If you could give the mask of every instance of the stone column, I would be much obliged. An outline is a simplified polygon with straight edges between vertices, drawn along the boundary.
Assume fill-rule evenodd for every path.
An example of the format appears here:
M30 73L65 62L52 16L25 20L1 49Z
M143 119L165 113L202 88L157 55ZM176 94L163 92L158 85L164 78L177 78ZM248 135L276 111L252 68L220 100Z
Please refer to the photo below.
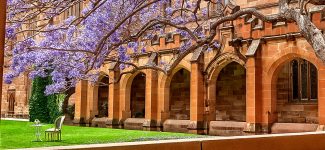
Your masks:
M108 113L108 121L105 123L110 127L115 128L119 127L119 111L120 91L120 82L118 82L110 81L109 90L109 97L108 102L109 106ZM115 69L111 69L109 70L109 74L110 80L116 80L119 78L120 74L119 68Z
M192 133L200 134L204 132L204 77L202 73L202 64L200 63L200 59L202 62L203 57L201 55L200 58L194 61L191 61L191 69L190 90L190 123L188 127L189 132Z
M158 74L156 70L147 70L146 79L146 87L145 91L146 95L145 100L145 121L143 124L144 130L157 130L157 114L158 96Z
M84 80L82 80L77 83L75 91L76 91L75 96L75 114L73 123L83 125L81 124L86 124L86 120L87 102L87 96L88 82Z
M317 131L325 131L325 91L325 70L322 66L322 68L318 68L318 117L319 125Z
M98 90L99 86L97 85L93 85L95 84L88 83L87 100L87 111L85 120L87 121L87 119L89 123L92 123L92 119L94 119L96 114L98 114Z
M261 100L258 100L261 96L258 91L258 90L262 89L259 86L259 75L255 57L249 57L247 58L246 67L246 127L244 128L244 132L251 133L261 132Z

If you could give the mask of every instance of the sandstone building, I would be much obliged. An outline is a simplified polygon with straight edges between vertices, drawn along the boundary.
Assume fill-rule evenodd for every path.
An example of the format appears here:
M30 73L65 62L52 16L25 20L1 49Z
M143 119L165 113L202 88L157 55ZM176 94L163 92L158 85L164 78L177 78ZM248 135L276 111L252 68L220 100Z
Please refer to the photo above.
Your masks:
M324 64L316 56L312 48L300 34L295 23L283 22L270 23L264 22L252 16L247 15L225 24L221 27L218 39L222 42L221 54L215 50L211 52L203 52L199 49L185 58L176 68L170 76L153 70L147 70L123 76L120 82L106 86L94 86L86 81L81 81L76 88L75 99L75 114L74 123L105 127L122 127L127 129L150 130L157 130L177 132L204 133L214 135L237 135L267 133L297 132L323 130L325 122L325 97L322 91L325 86ZM157 61L170 59L177 55L173 50L178 48L182 41L181 36L170 32L160 36L156 41L152 41L152 46L159 52L157 56L149 52L140 56L134 57L134 61L140 66ZM273 14L278 12L278 0L265 1L261 0L237 0L233 2L242 8L255 7L265 14ZM310 8L310 18L320 29L325 30L324 18L325 14L323 6ZM106 74L111 78L116 78L120 72L114 65L106 65L101 68L102 74ZM107 103L107 112L102 113L103 103ZM102 80L108 82L108 78L103 76Z
M144 130L155 130L177 132L184 132L215 135L239 135L269 133L300 132L324 130L325 118L325 65L315 54L312 48L300 34L296 24L288 22L280 22L272 23L264 22L250 15L246 15L225 24L220 28L217 39L222 42L221 52L214 50L203 53L201 48L189 55L177 66L169 76L154 70L145 70L123 76L120 82L106 86L97 86L84 81L80 81L70 99L74 102L75 110L73 123L77 125L83 125ZM152 46L159 54L148 52L142 55L133 56L133 59L139 66L171 59L177 55L177 49L183 40L181 36L171 31L163 35L159 35L156 40L152 40ZM265 14L271 15L278 12L278 0L233 0L233 3L243 8L254 7ZM310 18L319 29L325 30L325 6L309 8ZM100 81L108 83L110 78L115 79L121 73L116 64L106 64L101 67L101 74ZM228 8L226 13L231 13L232 9ZM205 32L209 32L207 27Z

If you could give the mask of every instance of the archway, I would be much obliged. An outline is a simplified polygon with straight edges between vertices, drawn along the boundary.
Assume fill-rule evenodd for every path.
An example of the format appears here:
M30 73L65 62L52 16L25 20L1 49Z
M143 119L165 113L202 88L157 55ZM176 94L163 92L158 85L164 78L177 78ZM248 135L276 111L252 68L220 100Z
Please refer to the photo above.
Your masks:
M169 113L170 111L169 119L182 120L189 120L190 118L190 72L185 69L181 69L173 75L170 85L170 89L169 108Z
M308 61L304 59L300 58L295 58L290 60L282 65L279 71L276 75L276 98L277 118L277 122L282 123L309 123L318 124L318 71L315 65Z
M246 122L246 71L244 67L236 62L231 62L222 69L219 74L216 82L216 120L223 121L235 121Z
M97 92L98 97L97 106L98 112L97 117L101 118L102 117L108 117L108 98L109 94L108 91L109 78L105 76L99 81L98 90L98 94Z
M145 74L141 72L135 76L132 82L131 89L130 101L131 118L145 118L145 92L146 82L146 78Z

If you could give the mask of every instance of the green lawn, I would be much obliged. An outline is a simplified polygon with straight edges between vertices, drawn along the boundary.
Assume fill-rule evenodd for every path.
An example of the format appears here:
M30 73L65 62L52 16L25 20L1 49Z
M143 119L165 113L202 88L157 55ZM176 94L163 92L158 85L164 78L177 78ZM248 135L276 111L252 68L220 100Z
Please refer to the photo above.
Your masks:
M64 125L62 131L62 142L32 142L35 138L34 131L34 127L30 126L34 123L29 122L11 121L2 120L0 123L0 149L26 148L37 147L57 146L70 145L87 144L110 143L122 142L141 141L159 140L168 139L193 138L202 137L206 137L206 136L190 134L159 132L148 131L126 130L121 129L99 128L86 127L68 126ZM42 135L42 141L44 138L44 130L53 126L51 124L42 127L43 130Z

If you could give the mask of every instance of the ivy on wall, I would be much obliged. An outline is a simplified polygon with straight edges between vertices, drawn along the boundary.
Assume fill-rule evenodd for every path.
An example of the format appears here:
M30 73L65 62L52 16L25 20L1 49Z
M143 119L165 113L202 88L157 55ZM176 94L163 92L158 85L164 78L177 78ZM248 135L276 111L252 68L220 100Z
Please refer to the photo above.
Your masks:
M29 109L30 121L35 121L33 120L37 119L44 123L53 123L56 118L61 115L62 115L62 103L64 99L65 95L63 94L58 94L46 95L44 94L45 88L48 85L52 83L51 78L49 77L44 78L40 77L37 77L33 80L32 85L32 91L31 96L29 102Z

